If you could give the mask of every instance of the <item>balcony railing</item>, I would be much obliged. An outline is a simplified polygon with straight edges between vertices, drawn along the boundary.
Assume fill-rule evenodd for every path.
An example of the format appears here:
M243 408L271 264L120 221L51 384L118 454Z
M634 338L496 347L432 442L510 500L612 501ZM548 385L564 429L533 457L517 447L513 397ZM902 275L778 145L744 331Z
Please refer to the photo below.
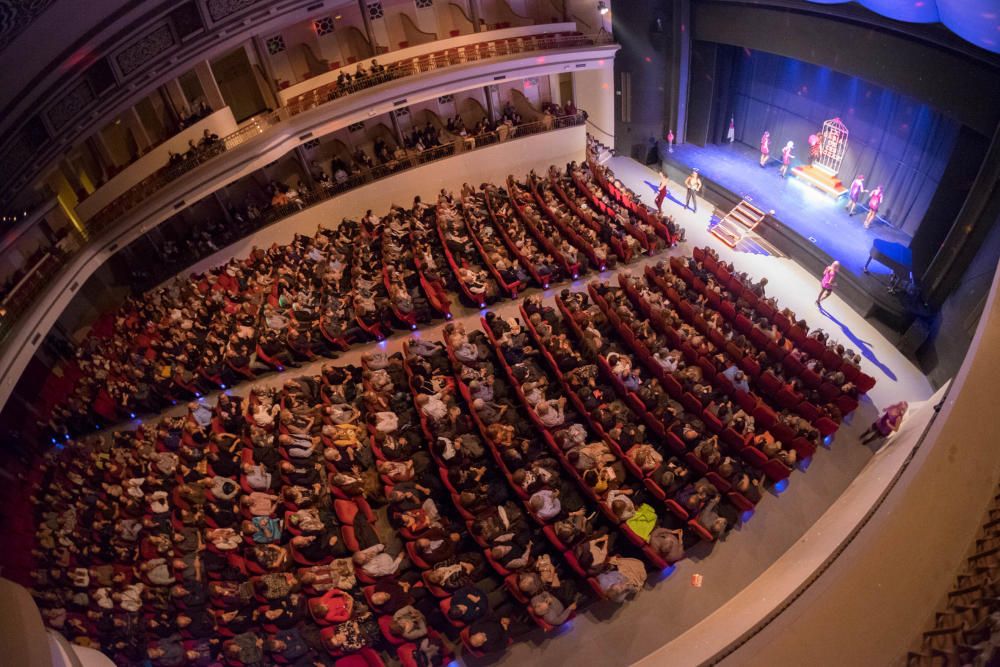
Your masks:
M401 158L352 174L343 183L334 183L302 193L300 201L268 209L262 214L253 228L245 230L249 233L350 190L427 163L470 151L543 132L580 125L586 123L586 114L582 111L574 115L553 117L509 128L506 132L498 130L456 139L452 142L421 151L407 150ZM60 243L60 248L51 250L29 271L19 284L0 301L0 345L4 342L19 318L35 303L38 296L74 254L86 244L77 237L71 237ZM210 159L215 155L207 154L198 164ZM170 165L179 169L187 164ZM220 148L216 154L225 151Z
M88 236L102 231L118 218L182 175L222 153L241 145L283 121L329 102L403 78L454 66L507 56L549 50L589 46L610 43L610 37L605 34L594 36L574 35L543 35L473 44L460 49L451 49L388 64L383 71L359 78L354 77L350 83L324 85L298 97L290 104L270 113L257 116L253 121L210 147L194 153L181 162L165 166L136 185L85 222Z

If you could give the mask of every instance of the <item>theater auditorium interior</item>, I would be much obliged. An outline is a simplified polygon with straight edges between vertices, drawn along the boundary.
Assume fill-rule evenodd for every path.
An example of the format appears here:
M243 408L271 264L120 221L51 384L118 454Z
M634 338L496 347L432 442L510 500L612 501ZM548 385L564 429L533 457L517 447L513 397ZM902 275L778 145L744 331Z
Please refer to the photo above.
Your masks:
M0 0L0 662L14 666L393 667L600 665L984 665L1000 663L1000 416L995 400L1000 354L1000 0Z

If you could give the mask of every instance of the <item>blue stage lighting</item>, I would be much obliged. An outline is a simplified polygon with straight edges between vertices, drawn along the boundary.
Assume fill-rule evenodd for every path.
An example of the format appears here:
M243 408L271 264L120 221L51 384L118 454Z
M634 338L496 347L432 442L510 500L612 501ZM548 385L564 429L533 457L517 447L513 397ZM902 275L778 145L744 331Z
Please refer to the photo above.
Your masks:
M220 384L220 389L225 390L227 389L227 386L224 384Z
M417 329L417 325L415 324L411 324L411 330L415 330Z
M673 575L676 570L676 565L671 564L661 570L658 577L657 576L657 581L661 581L666 579Z
M740 516L740 521L745 524L752 518L754 514L754 510L748 509L743 512Z
M452 314L449 312L450 313L446 313L445 318L447 320L451 320L452 318Z
M833 434L829 434L823 438L823 444L828 447L832 444L834 438Z
M810 466L812 461L812 457L808 457L799 462L798 466L801 471L806 471Z
M573 279L577 279L579 277L577 273L573 273L572 277Z
M779 494L783 493L787 488L789 484L788 477L775 483L774 487L775 493Z

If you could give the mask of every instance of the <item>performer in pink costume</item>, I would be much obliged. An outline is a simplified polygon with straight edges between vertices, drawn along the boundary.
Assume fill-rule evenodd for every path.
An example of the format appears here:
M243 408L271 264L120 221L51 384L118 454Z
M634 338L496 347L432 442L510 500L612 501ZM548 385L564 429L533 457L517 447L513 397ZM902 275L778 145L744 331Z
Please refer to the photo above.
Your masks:
M836 285L836 279L840 266L839 261L834 260L832 264L825 268L821 282L821 289L815 303L818 305L832 293L833 289Z
M769 144L770 136L768 131L765 131L762 136L760 142L760 164L763 168L769 158Z
M780 170L780 175L783 179L785 177L789 168L791 160L796 156L791 154L795 144L789 140L782 150L782 166Z
M872 223L877 215L879 207L884 197L881 184L871 192L868 203L868 213L865 220L864 225L866 229L870 228Z
M854 213L860 197L866 191L864 188L864 174L859 174L851 184L849 191L849 197L847 207L849 215L853 215Z

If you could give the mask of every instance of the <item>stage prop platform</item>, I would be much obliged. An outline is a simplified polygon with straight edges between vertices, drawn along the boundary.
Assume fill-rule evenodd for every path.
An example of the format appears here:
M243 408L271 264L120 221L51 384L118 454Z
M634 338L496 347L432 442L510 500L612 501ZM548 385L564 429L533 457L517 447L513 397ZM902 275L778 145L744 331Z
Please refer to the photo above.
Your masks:
M889 290L893 272L888 266L872 264L866 274L864 268L876 239L908 247L911 239L907 234L879 221L866 231L863 224L865 211L861 206L853 217L846 214L844 198L834 199L794 178L783 179L778 175L779 162L773 159L762 169L757 149L738 143L699 147L687 144L676 146L671 154L664 147L660 150L661 163L671 181L671 191L683 192L682 182L692 168L698 168L704 184L701 195L720 210L719 217L724 218L741 200L748 199L753 206L768 214L753 232L781 253L794 259L816 276L821 276L824 268L836 258L842 266L837 293L866 318L875 317L899 332L905 331L916 316L927 314L921 305L905 294L891 294ZM664 205L664 213L670 214L670 202Z
M837 176L829 173L823 169L814 165L805 165L794 167L791 171L793 175L812 187L816 188L825 194L836 199L848 193L848 189Z

